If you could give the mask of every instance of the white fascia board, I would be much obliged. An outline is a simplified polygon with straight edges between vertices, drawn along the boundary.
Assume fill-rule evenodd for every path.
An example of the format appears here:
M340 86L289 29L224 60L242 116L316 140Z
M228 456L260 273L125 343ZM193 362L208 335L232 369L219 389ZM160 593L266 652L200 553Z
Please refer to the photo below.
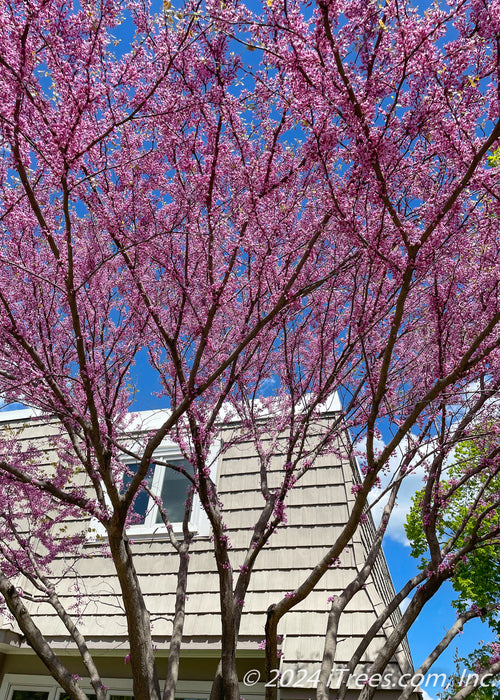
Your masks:
M0 411L0 423L5 423L19 421L23 420L27 420L31 418L42 416L44 414L40 410L35 408L27 407L27 408L12 410L11 411L3 410Z

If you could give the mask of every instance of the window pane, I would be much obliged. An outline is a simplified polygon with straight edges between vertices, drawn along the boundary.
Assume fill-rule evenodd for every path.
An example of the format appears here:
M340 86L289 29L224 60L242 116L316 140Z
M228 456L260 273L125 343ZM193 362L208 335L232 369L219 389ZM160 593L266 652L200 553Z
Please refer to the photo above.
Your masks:
M184 518L185 508L185 504L190 483L184 475L165 467L165 471L162 488L160 496L165 509L171 522L182 522ZM169 460L169 463L176 465L182 465L191 469L188 460ZM157 524L162 522L161 515L158 511L156 519Z
M137 493L133 506L134 518L133 524L144 524L148 509L149 497L148 493L142 490ZM133 476L131 475L136 474L140 464L127 464L126 467L132 474L124 474L123 481L123 492L130 486ZM145 480L144 480L148 487L151 487L154 465L152 465Z
M14 690L12 696L12 700L47 700L49 695L49 691L44 691L22 690Z
M134 700L134 696L125 694L113 694L109 696L111 700Z
M62 692L58 695L58 700L70 700L70 696L68 693ZM96 695L93 693L86 692L87 698L90 700L96 700Z

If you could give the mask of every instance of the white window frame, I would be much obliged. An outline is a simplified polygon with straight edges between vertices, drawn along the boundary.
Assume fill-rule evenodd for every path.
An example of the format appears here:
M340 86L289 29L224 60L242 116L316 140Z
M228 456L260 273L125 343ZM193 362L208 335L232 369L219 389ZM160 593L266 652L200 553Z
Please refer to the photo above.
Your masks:
M149 539L153 537L157 539L169 538L164 523L156 523L156 516L159 510L150 496L145 520L143 524L130 525L127 529L127 534L133 539ZM150 490L156 495L160 494L165 472L168 468L162 464L156 464L155 459L164 462L180 460L185 458L180 451L178 446L173 443L164 442L155 452L151 461L154 466L154 471ZM195 492L193 499L189 523L189 529L199 537L210 536L210 524L208 518L201 505L199 497ZM210 475L214 483L217 477L220 447L220 440L215 442L208 454L208 462L210 466ZM174 534L182 534L182 522L171 522ZM128 456L122 459L124 464L136 464L137 460Z
M38 692L48 692L48 700L58 700L59 694L62 689L54 679L48 676L39 675L15 674L6 673L0 685L0 700L11 700L14 691L19 690ZM192 681L184 680L178 682L176 693L177 700L209 700L211 681ZM111 700L111 696L115 694L132 696L132 679L102 678L102 682L107 688L106 699ZM264 688L262 682L253 687L245 687L245 696L254 700L258 700L264 696ZM85 692L94 693L89 680L82 679L80 683L82 689Z
M132 541L152 540L159 541L169 539L169 535L163 522L155 523L157 508L149 497L148 509L145 523L132 525L127 528L127 533ZM184 459L177 444L165 440L155 451L151 461L154 466L154 471L151 489L153 493L159 493L163 480L163 473L168 467L155 463L155 458L160 461L165 462ZM198 494L194 493L189 523L189 529L197 537L209 537L211 528L209 520L201 504ZM207 461L210 467L210 476L214 484L217 478L221 456L221 442L218 438L212 445L207 456ZM105 539L106 535L105 527L96 519L92 517L86 540L88 545L93 545L97 542ZM182 522L171 522L174 535L182 535ZM125 454L121 460L124 465L131 464L137 464L138 460ZM141 447L137 441L129 449L140 454Z
M47 692L48 696L47 700L56 700L56 694L58 687L52 679L41 676L23 676L12 674L7 674L4 679L0 688L0 696L1 700L11 700L14 692L18 690L22 691L43 692Z
M64 692L55 680L48 676L34 675L6 674L0 686L0 700L11 700L14 691L48 692L47 700L58 700L60 694ZM179 681L180 690L176 695L179 699L186 698L202 700L207 700L209 693L206 682L197 682ZM102 678L103 683L107 688L106 696L108 700L114 695L128 695L133 698L132 679L110 679ZM80 684L83 691L87 693L95 693L89 681L83 678Z

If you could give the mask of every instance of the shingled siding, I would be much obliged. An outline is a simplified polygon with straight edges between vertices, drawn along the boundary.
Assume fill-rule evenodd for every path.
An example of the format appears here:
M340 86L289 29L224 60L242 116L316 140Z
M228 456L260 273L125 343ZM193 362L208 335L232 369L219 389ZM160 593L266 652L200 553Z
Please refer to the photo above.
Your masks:
M239 648L245 658L263 659L257 645L263 640L267 608L301 583L340 532L353 502L352 485L357 478L350 460L330 456L318 459L315 465L294 488L288 501L287 522L272 538L258 559L245 603L241 626ZM104 657L108 653L124 656L128 651L123 611L112 563L99 543L91 542L85 546L86 558L77 561L59 585L62 600L69 606L75 604L75 586L85 595L78 610L80 626L90 645ZM283 669L306 669L309 675L319 668L329 607L328 598L337 593L352 579L365 557L373 526L369 520L342 555L339 567L330 569L309 597L286 615L279 625L282 636ZM232 548L232 563L236 573L242 563L253 525L264 502L259 489L259 464L251 443L243 443L226 451L218 466L218 486ZM192 544L183 649L186 655L216 659L220 636L218 582L212 545L208 537L198 537ZM168 648L176 584L177 555L165 537L153 537L132 542L136 566L152 617L155 643L159 655L163 656ZM376 580L371 580L349 605L340 625L337 666L343 668L392 591L392 584L382 555L376 566ZM46 604L36 608L37 622L44 633L58 648L69 652L72 648L63 625ZM31 421L11 425L22 426L22 440L46 440L47 433L57 429L55 425ZM364 670L386 638L382 631L364 654L360 668ZM283 461L277 454L271 464L271 485L279 483ZM392 668L400 674L411 663L406 645ZM54 570L55 579L65 570L69 562L60 560ZM293 697L300 691L283 689L282 698ZM11 623L0 621L0 629L12 628ZM12 646L0 645L0 650L14 652ZM52 462L56 455L47 453L47 463ZM81 521L72 525L81 529ZM12 667L6 663L4 673Z
M318 459L315 465L296 485L290 497L287 513L287 524L272 537L267 550L258 561L245 609L248 633L262 634L267 606L279 599L280 594L297 587L334 541L347 519L353 500L351 489L354 482L351 461L330 456ZM329 607L328 598L337 593L351 580L364 557L366 550L358 533L341 557L340 566L327 572L311 595L286 615L280 624L280 632L284 638L283 644L284 660L289 664L317 664L322 656L324 635ZM259 491L258 459L253 455L253 445L247 444L232 448L225 456L220 474L219 487L233 546L236 550L248 541L248 532L243 529L255 520L256 509L263 501ZM340 622L340 638L344 638L338 649L338 663L343 664L348 660L366 630L374 619L374 610L383 608L379 590L370 581L366 588L357 595ZM371 658L376 647L384 642L382 634L362 660ZM277 478L283 467L278 455L272 464Z

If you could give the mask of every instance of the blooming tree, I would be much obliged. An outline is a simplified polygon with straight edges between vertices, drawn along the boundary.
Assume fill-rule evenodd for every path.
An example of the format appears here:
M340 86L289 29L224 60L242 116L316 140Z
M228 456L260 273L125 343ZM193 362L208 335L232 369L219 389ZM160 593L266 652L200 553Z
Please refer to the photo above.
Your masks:
M30 644L71 698L86 696L44 637L13 582L20 571L59 615L80 652L99 700L106 694L85 639L59 597L48 573L61 550L78 557L82 537L61 534L66 518L94 517L103 527L121 591L128 628L135 697L158 700L161 690L152 645L149 615L126 532L136 497L145 489L153 453L166 436L177 443L192 469L166 464L185 474L210 520L220 587L222 634L220 663L211 698L239 699L235 660L242 606L259 553L286 516L287 495L318 457L338 449L338 436L349 428L355 445L365 444L353 508L343 529L299 587L270 607L266 627L266 668L277 668L279 620L309 594L354 537L373 493L387 500L367 560L328 612L318 698L328 698L327 682L335 658L339 618L372 572L400 486L419 462L427 468L422 526L431 556L427 567L408 582L374 624L351 661L352 669L383 622L413 589L413 600L371 667L373 676L382 672L422 608L455 572L457 558L439 539L448 494L441 491L449 452L481 422L491 425L499 390L499 182L494 168L500 134L499 68L500 10L496 0L450 0L420 13L407 2L325 1L302 5L292 0L269 0L261 7L207 1L157 7L131 1L11 0L0 4L1 135L0 324L0 389L5 401L33 406L58 424L50 441L59 458L49 466L33 445L27 452L16 433L2 436L0 457L2 529L0 593ZM243 437L254 440L261 467L262 511L251 533L244 565L235 573L220 498L210 474L209 454L225 420L239 418ZM155 390L170 408L169 417L138 446L123 441L135 395L133 365L146 358L157 379ZM172 698L177 680L190 540L186 515L183 538L170 537L179 555L178 585L165 698ZM268 484L269 455L261 440L263 434L283 445L283 477L277 489ZM460 557L484 544L498 547L499 528L494 522L467 535ZM343 408L331 422L320 421L322 407L338 391ZM394 453L402 456L386 492L376 491ZM477 468L494 479L500 466L496 452ZM123 455L136 458L139 468L124 479ZM478 470L466 468L459 478L465 483ZM360 694L366 700L375 692L370 684Z

